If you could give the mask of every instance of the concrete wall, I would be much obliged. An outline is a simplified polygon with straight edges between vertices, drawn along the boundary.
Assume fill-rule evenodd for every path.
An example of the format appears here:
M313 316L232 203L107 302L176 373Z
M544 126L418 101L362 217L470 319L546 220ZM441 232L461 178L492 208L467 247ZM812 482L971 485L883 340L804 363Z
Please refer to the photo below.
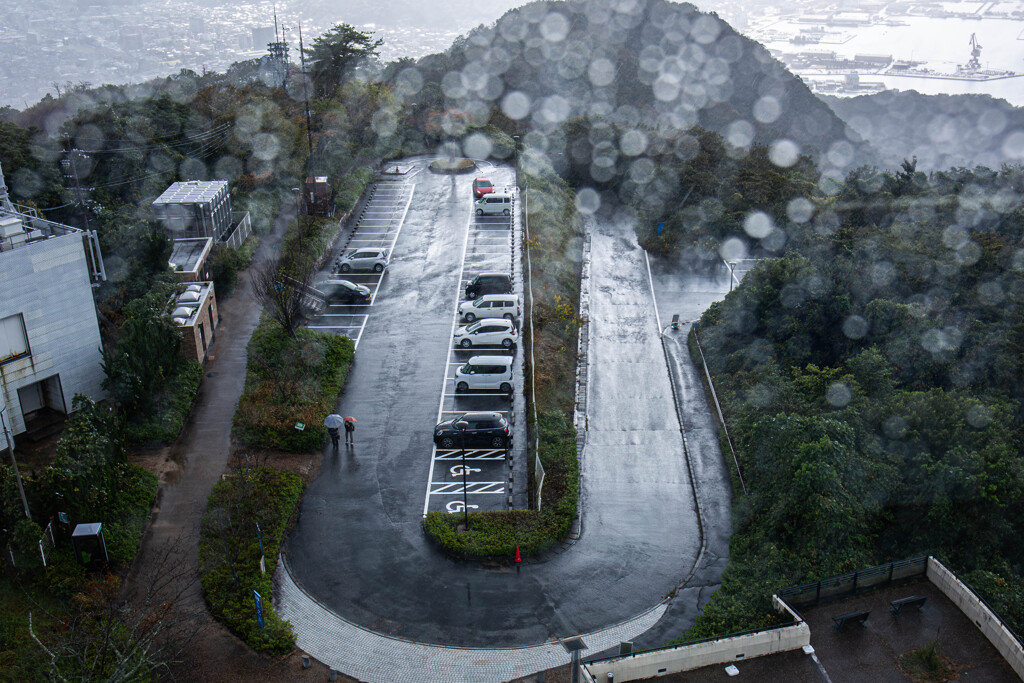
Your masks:
M641 680L662 675L681 672L717 664L730 664L761 656L802 648L810 642L810 629L803 621L790 626L690 645L587 664L583 667L591 680L605 681L609 672L614 674L614 682Z
M981 602L971 589L933 557L928 557L927 578L945 594L948 599L959 607L964 614L972 621L994 646L1019 677L1024 678L1024 649L998 618L985 604Z
M204 365L210 346L213 342L215 330L219 320L216 300L212 283L197 283L208 286L208 289L197 314L192 317L189 325L181 326L182 338L179 354L183 359L194 358ZM198 324L202 323L205 336L205 348Z
M0 365L0 391L4 391L8 409L5 414L15 435L26 430L17 390L55 375L59 375L65 411L71 411L73 396L78 392L98 401L106 395L101 386L104 376L101 365L101 341L82 233L73 233L38 241L0 254L0 318L22 313L31 355ZM0 446L7 444L0 432Z

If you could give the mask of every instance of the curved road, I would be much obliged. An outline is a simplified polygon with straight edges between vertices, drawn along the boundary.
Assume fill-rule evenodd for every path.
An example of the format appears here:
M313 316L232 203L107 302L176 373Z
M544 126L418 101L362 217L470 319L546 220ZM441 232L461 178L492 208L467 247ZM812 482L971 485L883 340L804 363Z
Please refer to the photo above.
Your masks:
M463 243L470 216L470 176L438 176L427 172L424 159L413 159L405 183L415 183L414 195L389 269L364 328L357 356L338 410L359 417L355 448L327 456L319 478L310 486L284 551L290 576L317 605L370 632L441 645L484 648L523 646L595 631L651 611L689 577L700 555L703 584L716 584L728 534L728 484L716 450L706 443L701 466L688 466L644 257L629 227L596 222L592 231L589 368L588 443L582 465L582 536L571 549L546 562L517 569L453 562L427 543L420 526L431 451L431 431L450 346L452 312ZM299 643L332 646L315 630L317 622L286 599L279 609L299 625ZM691 483L690 471L710 478L716 496L725 490L701 536L694 491L708 516L706 482ZM511 168L487 170L498 185L512 182Z

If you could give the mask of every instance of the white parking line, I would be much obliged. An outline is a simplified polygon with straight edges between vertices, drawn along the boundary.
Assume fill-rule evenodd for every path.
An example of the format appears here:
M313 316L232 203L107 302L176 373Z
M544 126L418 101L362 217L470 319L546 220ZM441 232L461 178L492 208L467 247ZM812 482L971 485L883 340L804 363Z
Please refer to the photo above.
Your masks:
M487 494L500 494L504 493L504 482L498 481L494 481L488 482L481 481L477 482L467 482L466 488L462 486L461 482L450 482L437 485L437 488L430 493L433 495L461 495L465 491L468 495ZM497 490L493 490L495 487L501 487Z
M425 517L428 511L431 493L431 488L433 484L433 474L435 458L437 451L436 443L432 448L430 470L424 504L423 515ZM463 281L464 268L466 253L469 241L469 222L467 222L462 253L462 257L460 261L459 282ZM444 394L447 383L449 380L446 367L442 381L441 396L439 403L438 419L437 422L441 421L440 417L444 413L443 408L445 399ZM461 299L462 289L460 286L455 293L455 307L457 311ZM450 338L454 338L454 334L458 324L458 317L456 314L453 319L450 335Z

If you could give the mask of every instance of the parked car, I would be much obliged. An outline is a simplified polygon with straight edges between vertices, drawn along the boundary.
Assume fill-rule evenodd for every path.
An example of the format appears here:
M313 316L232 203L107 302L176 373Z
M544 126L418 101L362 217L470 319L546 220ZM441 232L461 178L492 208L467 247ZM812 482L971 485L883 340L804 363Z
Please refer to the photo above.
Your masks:
M517 296L509 294L486 294L472 301L460 303L458 314L468 322L483 318L503 318L509 320L518 319L521 313L521 306Z
M464 365L456 369L454 380L454 388L457 393L473 390L497 390L508 394L512 393L513 383L512 368L513 356L474 356Z
M351 282L347 280L338 280L330 283L323 289L326 296L326 300L328 304L370 304L372 297L371 291L368 287Z
M469 281L466 286L465 291L467 299L474 299L481 295L490 294L506 294L512 292L512 282L511 278L508 274L491 272L487 273L480 273Z
M439 447L447 449L459 448L463 444L458 423L465 422L464 436L466 446L482 446L496 448L506 448L511 445L512 435L507 421L499 412L469 412L458 416L453 419L437 424L434 430L434 442Z
M511 348L518 342L518 336L515 325L511 320L502 318L485 318L465 326L457 328L454 335L455 345L465 348L482 345L500 345L506 348Z
M473 182L473 193L474 199L479 199L485 195L494 191L494 187L491 181L485 178L476 178Z
M512 199L510 195L505 193L490 193L477 200L474 202L475 212L478 216L485 215L496 215L501 214L507 216L511 215Z
M354 270L370 270L380 273L389 265L389 253L387 249L369 248L353 249L336 261L337 270L343 273L347 273Z

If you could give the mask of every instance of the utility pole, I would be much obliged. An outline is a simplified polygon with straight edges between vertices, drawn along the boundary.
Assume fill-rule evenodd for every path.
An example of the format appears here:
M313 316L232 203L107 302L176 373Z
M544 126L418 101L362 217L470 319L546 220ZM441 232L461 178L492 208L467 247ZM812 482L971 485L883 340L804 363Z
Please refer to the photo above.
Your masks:
M20 495L26 517L31 520L31 516L18 466L15 458L13 446L13 437L7 427L3 414L6 409L6 397L0 388L0 425L2 429L8 453L15 476L17 485Z
M72 178L76 191L77 203L81 211L81 215L86 232L90 230L88 218L88 211L81 186L79 174L77 168L77 159L81 151L76 148L71 148L69 136L65 135L65 141L68 148L68 157Z
M299 22L300 55L304 101L305 103L305 114L307 130L307 137L309 152L307 163L307 172L306 177L311 177L315 176L312 164L313 162L313 149L311 133L311 119L309 105L307 76L306 78L304 55L304 49L301 26L301 22Z

